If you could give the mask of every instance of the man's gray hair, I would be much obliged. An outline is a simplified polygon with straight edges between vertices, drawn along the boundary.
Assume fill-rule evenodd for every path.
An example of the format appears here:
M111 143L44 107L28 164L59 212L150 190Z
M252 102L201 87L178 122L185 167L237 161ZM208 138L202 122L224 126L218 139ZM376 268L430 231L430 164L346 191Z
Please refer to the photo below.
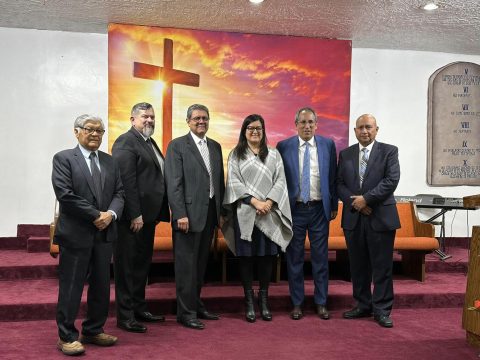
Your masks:
M295 124L297 124L298 123L300 114L305 111L309 112L313 114L315 119L315 122L317 122L317 116L315 112L312 108L308 107L302 107L296 112L295 117Z
M103 121L100 117L92 115L86 114L84 114L77 117L74 123L74 128L83 128L87 122L91 122L100 123L103 130L105 129L105 127Z
M187 119L191 119L192 114L194 110L198 110L205 111L207 114L208 118L210 118L209 113L209 111L207 107L203 105L199 104L194 104L190 106L187 111Z
M153 109L153 106L150 104L146 102L142 102L134 105L131 110L131 115L132 117L136 115L142 110L147 111L145 110Z

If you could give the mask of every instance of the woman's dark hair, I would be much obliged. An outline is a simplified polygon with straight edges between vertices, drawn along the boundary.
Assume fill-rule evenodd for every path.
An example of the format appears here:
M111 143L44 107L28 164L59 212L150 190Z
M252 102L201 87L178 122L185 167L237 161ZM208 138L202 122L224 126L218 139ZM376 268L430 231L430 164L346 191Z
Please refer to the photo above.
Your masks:
M240 133L238 142L236 146L233 151L233 153L237 158L242 159L246 159L246 153L248 148L248 144L246 136L247 126L252 123L256 121L260 122L263 130L263 134L262 138L260 142L260 148L258 156L263 163L268 155L267 140L265 125L265 122L261 115L255 114L251 114L246 117L243 122Z

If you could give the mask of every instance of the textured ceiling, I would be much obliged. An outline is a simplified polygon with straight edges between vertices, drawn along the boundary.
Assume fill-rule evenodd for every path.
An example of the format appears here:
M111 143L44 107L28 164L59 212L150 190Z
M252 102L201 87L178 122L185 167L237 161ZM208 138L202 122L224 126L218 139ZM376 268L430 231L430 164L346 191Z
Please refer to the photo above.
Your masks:
M46 0L0 0L0 27L27 28L97 33L106 33L109 22L195 29L272 34L292 35L353 40L353 46L386 49L403 49L472 54L480 54L480 0L453 0L437 1L441 8L431 13L419 8L427 1L417 0L268 0L259 5L250 4L248 0Z

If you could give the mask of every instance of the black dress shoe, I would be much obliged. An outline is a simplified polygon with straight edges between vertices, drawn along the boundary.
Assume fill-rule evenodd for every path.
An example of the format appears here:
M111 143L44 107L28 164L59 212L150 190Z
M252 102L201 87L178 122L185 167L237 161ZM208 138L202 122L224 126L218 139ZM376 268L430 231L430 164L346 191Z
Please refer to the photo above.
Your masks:
M299 320L303 318L303 314L302 310L300 306L294 306L293 309L290 314L291 319L295 320Z
M142 321L149 322L163 322L165 321L165 317L162 315L153 315L152 313L148 312L141 312L135 314L135 318L136 318Z
M197 312L197 316L199 319L210 320L219 320L221 316L215 313L208 312L207 310L205 310Z
M392 328L393 326L393 321L389 316L384 314L385 315L376 315L374 316L374 320L377 321L380 326L387 328Z
M324 320L328 320L330 317L330 315L326 307L327 306L321 305L317 305L316 308L317 315L322 319Z
M147 331L147 327L133 319L129 319L131 320L123 321L117 321L117 327L130 332L140 333L144 333Z
M342 314L345 319L354 319L368 317L372 316L372 312L371 311L359 309L360 308L356 307Z
M196 319L189 319L185 320L177 320L179 323L188 328L199 330L203 330L205 327L205 326L200 320Z

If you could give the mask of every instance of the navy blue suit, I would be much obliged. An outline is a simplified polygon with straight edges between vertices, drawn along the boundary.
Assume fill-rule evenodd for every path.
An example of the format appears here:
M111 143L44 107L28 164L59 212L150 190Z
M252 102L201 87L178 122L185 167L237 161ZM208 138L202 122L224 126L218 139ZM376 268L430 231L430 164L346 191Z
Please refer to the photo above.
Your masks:
M392 145L378 142L374 142L367 166L362 186L360 186L359 167L359 145L355 144L340 152L337 176L337 193L344 204L342 215L342 226L347 244L349 256L354 298L357 302L357 307L365 311L373 311L375 315L389 315L393 304L393 283L392 278L393 256L393 247L396 229L400 227L400 222L393 193L397 187L400 177L400 168L398 158L398 148ZM371 215L364 215L352 208L352 195L362 195L372 211ZM372 295L371 288L372 276L374 285L374 290Z
M294 136L278 143L277 148L283 158L293 222L293 237L286 251L287 266L291 299L294 305L301 305L304 300L304 276L303 272L304 256L304 246L307 230L311 246L311 257L313 277L315 286L314 295L314 300L317 305L326 305L328 286L328 246L329 224L331 217L331 212L338 210L338 202L335 185L336 165L336 150L334 142L330 139L315 134L320 179L321 201L310 205L296 203L300 193L299 146L299 136Z

